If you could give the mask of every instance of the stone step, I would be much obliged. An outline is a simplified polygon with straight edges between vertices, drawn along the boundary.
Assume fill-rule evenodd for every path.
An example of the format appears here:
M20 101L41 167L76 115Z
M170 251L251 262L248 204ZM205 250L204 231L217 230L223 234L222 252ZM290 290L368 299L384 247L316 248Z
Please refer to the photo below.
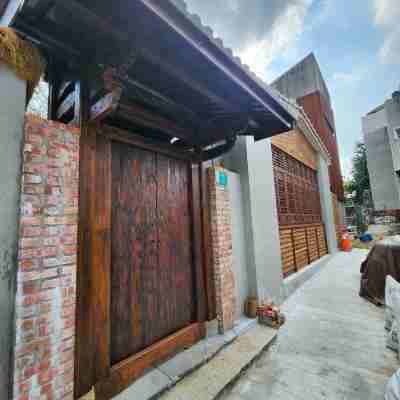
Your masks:
M256 325L245 333L237 338L232 344L226 347L207 363L188 375L165 393L154 398L162 400L214 400L232 383L242 374L263 351L267 349L277 336L278 331L261 325Z

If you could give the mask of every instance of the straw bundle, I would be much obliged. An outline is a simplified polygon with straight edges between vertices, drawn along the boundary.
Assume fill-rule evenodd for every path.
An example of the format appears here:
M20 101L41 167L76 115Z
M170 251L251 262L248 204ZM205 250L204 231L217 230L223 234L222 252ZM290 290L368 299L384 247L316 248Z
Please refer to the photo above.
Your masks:
M8 28L0 28L0 62L2 62L11 68L20 79L27 81L28 85L28 100L32 96L33 92L41 77L46 67L45 62L38 50L28 42L18 37L18 36L12 29L7 27Z

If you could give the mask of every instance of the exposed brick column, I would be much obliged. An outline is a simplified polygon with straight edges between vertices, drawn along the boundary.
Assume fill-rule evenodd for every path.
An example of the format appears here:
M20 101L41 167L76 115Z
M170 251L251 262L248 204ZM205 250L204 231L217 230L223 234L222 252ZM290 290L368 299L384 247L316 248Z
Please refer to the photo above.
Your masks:
M47 121L31 116L26 116L25 135L19 250L19 267L17 281L16 312L16 336L14 382L14 399L73 399L74 357L77 250L79 158L79 130L58 123Z
M222 167L208 168L208 176L211 225L212 248L215 288L216 305L219 331L223 333L233 328L234 324L235 304L235 282L233 270L232 238L231 225L231 211L228 184L224 185L220 183L220 174L228 175Z

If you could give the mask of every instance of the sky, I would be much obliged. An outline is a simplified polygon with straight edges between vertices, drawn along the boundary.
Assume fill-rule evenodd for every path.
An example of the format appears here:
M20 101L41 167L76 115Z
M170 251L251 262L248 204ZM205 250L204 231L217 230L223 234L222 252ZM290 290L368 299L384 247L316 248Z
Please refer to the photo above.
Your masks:
M351 173L351 160L356 141L362 138L361 117L383 102L400 86L400 0L186 0L190 12L199 14L204 25L209 25L214 31L215 36L219 37L256 73L269 84L275 79L311 52L314 52L331 95L335 116L343 176L347 179Z

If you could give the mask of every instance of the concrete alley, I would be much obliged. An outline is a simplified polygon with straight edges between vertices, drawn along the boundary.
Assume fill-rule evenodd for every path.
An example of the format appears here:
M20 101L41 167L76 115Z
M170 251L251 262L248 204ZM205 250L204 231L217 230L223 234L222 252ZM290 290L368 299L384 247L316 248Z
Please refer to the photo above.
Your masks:
M334 257L324 269L294 294L285 304L283 309L287 316L287 323L280 331L276 342L239 380L236 384L221 397L225 400L261 400L272 399L276 400L349 399L372 400L383 399L384 391L387 381L399 365L394 353L385 348L384 311L374 306L358 296L359 282L359 267L367 252L354 249L351 253L340 253Z

